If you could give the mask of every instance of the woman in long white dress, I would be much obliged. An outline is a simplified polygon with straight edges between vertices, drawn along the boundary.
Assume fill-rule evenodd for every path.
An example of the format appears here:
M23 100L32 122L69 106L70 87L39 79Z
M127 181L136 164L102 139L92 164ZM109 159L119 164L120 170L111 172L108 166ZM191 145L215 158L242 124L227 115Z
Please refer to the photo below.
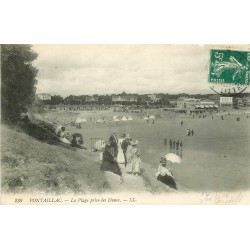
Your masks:
M118 150L117 161L119 164L123 164L125 163L125 159L123 151L121 147L123 140L124 142L125 136L122 136L122 137L118 139Z
M128 146L126 155L127 159L127 163L126 170L127 173L136 174L134 175L139 176L141 172L140 164L141 166L140 151L138 145L138 141L134 141L136 142L132 142L131 145Z

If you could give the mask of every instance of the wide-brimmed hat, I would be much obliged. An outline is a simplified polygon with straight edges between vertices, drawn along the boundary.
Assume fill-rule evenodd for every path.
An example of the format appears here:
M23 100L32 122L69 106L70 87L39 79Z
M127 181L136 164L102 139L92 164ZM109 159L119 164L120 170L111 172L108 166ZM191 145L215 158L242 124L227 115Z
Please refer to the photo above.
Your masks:
M105 147L106 145L109 146L111 145L109 144L111 144L109 140L108 140L104 142Z
M126 136L126 139L131 139L130 135L128 134L126 134L125 138Z
M132 140L131 145L134 146L138 145L138 140L134 141L133 142Z
M166 158L162 157L161 158L160 163L163 164L167 164L167 162Z

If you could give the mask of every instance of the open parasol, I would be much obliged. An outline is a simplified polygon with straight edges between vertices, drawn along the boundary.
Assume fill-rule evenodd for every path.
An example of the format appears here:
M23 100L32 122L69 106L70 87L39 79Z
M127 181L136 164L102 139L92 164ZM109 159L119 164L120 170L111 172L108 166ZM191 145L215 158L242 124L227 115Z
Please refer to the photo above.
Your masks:
M165 157L167 161L170 161L172 163L176 163L180 164L181 162L181 158L177 155L172 153L168 153Z

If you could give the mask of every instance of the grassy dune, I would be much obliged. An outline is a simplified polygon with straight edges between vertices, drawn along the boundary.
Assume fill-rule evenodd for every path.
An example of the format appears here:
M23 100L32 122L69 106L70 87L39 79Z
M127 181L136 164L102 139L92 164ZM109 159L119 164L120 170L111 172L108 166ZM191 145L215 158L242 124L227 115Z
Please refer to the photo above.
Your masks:
M103 174L100 170L100 165L96 155L90 156L91 152L85 152L81 150L63 147L59 145L51 145L37 140L25 134L8 128L2 125L1 132L1 176L2 192L8 193L9 192L13 193L23 192L60 194L75 193L81 194L94 193L99 193L105 191L108 187Z

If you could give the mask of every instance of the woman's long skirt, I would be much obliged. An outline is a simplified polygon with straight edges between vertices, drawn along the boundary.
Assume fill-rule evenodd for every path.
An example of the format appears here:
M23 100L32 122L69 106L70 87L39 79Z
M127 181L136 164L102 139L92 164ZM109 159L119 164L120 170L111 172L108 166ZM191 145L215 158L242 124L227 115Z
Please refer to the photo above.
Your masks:
M139 157L137 157L133 158L127 165L126 168L126 172L131 173L139 174L141 173L140 164L141 166L141 161Z
M176 182L175 181L173 177L167 175L163 176L159 174L157 178L158 181L160 181L166 185L177 190Z
M114 162L113 163L107 162L102 162L101 166L101 170L105 171L109 171L120 176L122 176L121 170L120 169L118 163Z

